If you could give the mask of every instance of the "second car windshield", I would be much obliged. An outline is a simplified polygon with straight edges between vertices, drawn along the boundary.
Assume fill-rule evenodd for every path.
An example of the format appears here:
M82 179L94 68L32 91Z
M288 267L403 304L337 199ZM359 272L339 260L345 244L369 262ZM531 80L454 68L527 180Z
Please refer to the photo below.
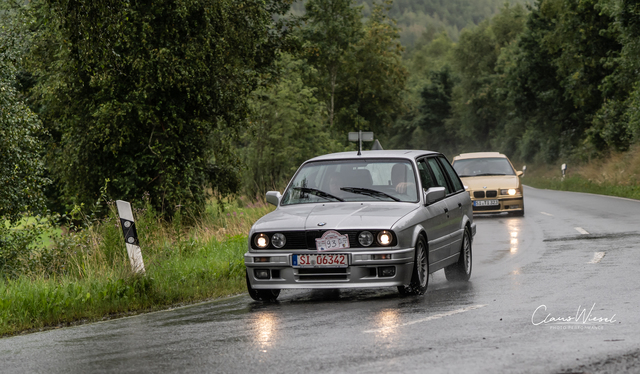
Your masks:
M282 205L324 202L357 201L386 201L417 202L418 198L414 167L408 160L362 160L321 161L309 163L305 165L298 171L288 189L283 194Z
M495 175L516 175L510 163L504 158L479 158L477 159L462 159L454 161L453 166L460 177L486 176Z

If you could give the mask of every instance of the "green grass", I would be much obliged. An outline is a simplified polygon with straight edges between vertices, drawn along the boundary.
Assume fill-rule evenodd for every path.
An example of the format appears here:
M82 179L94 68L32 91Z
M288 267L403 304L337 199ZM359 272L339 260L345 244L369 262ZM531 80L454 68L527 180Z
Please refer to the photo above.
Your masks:
M94 222L82 230L62 235L56 228L46 233L52 242L49 246L36 248L23 257L14 260L14 269L23 269L15 276L16 270L0 279L0 336L122 316L207 300L240 293L246 291L243 256L247 248L247 234L251 225L260 217L273 209L263 203L253 203L237 200L227 205L223 212L213 202L201 218L190 218L190 225L183 225L184 217L176 216L171 224L160 220L152 209L133 209L146 271L144 275L132 274L117 215L111 203L111 215L98 222Z
M640 199L640 185L634 184L613 184L604 182L600 183L594 182L578 175L564 178L564 180L558 177L554 178L538 177L532 177L528 176L522 180L525 185L537 188L589 193L629 198L634 199Z

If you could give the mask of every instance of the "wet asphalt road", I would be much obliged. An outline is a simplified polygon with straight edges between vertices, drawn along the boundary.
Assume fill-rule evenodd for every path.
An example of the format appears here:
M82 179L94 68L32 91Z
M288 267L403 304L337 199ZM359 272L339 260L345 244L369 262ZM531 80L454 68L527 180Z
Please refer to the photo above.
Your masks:
M523 219L500 216L476 218L478 229L473 245L473 272L471 282L464 284L447 283L442 270L432 275L427 294L421 297L400 297L395 288L377 290L283 291L276 304L255 303L245 295L194 306L111 321L9 338L0 339L0 372L15 373L166 372L259 373L286 372L344 372L381 373L385 372L480 373L640 372L640 288L638 280L640 265L640 202L602 196L525 188L526 215ZM562 324L556 319L575 317L577 313L580 323Z

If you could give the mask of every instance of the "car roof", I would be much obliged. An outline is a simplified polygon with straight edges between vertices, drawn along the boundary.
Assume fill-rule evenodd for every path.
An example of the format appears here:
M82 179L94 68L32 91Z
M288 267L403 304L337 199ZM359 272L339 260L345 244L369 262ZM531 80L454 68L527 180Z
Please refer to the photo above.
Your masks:
M473 153L463 153L459 155L454 157L453 160L467 159L484 158L508 158L505 155L498 152L477 152Z
M419 156L426 155L439 154L439 152L420 150L376 150L372 151L362 151L360 156L356 151L342 152L323 155L312 158L307 162L314 161L339 160L340 159L354 159L365 158L369 159L376 158L376 159L393 158L414 159Z

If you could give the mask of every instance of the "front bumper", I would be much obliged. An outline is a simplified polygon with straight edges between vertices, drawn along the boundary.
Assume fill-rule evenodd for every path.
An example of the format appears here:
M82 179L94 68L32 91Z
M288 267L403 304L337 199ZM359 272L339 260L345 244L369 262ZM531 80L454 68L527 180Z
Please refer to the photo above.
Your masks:
M473 212L475 214L490 213L513 212L524 211L524 200L522 196L518 197L477 199L472 198ZM486 200L498 200L499 205L487 206L475 206L475 201L483 201Z
M318 289L380 287L385 287L405 285L410 283L414 261L414 248L400 249L386 249L364 250L334 251L338 253L344 253L349 255L349 266L341 268L329 267L292 267L292 254L316 254L317 252L308 250L280 252L273 251L247 252L244 256L245 264L251 286L255 289L313 288ZM259 269L269 269L269 279L257 279L254 271ZM393 276L383 276L381 268L387 268L393 267L395 271ZM372 256L381 254L390 254L392 259L384 260L374 260ZM256 257L269 257L269 262L255 262Z

